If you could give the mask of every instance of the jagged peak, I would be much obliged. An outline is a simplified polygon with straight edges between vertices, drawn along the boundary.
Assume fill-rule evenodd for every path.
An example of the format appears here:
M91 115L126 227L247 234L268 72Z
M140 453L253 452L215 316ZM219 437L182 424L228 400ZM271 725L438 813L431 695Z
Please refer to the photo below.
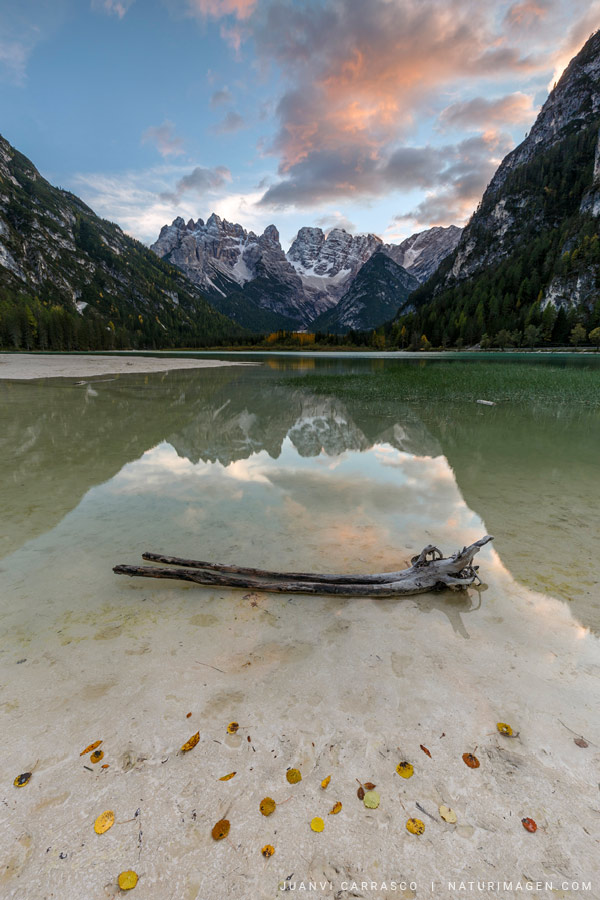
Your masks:
M269 224L265 229L263 233L263 237L274 243L280 244L280 237L279 232L277 228L274 224Z

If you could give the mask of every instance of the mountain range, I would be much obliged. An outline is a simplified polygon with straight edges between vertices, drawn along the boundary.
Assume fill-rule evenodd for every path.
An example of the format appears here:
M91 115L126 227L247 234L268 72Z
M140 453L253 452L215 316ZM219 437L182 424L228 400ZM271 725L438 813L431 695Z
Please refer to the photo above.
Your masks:
M351 328L372 329L393 317L412 291L433 272L458 243L462 230L454 226L436 227L412 236L398 245L386 244L375 234L351 234L341 228L334 228L326 234L320 227L301 227L286 254L282 248L276 227L270 224L260 236L213 214L205 222L201 219L186 222L180 217L164 227L151 249L162 259L177 267L200 288L215 307L242 325L253 330L309 328L343 332ZM362 270L376 253L387 256L394 264L386 266L391 276L386 290L387 300L384 305L378 300L372 304L361 302L361 312L355 316L348 314L353 302L353 284L361 272L361 288L368 291L369 270Z
M385 243L375 234L351 234L342 229L301 228L286 254L274 224L259 235L215 216L185 223L180 216L164 227L150 250L98 216L75 195L49 185L32 163L0 136L0 346L33 349L76 349L126 347L199 346L248 340L254 334L283 329L340 333L372 330L384 324L388 346L434 346L577 342L600 330L600 32L595 32L570 63L548 97L526 139L503 160L465 229L436 227L414 235L397 245Z

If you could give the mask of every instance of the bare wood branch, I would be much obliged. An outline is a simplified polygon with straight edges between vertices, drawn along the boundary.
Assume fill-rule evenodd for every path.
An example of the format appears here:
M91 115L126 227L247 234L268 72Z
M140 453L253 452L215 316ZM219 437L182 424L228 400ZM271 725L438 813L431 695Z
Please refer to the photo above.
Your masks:
M476 568L472 564L473 558L480 549L493 539L489 535L447 558L442 557L438 549L430 545L414 558L410 567L396 572L365 574L286 573L191 560L144 552L143 558L186 568L167 568L119 565L112 570L117 574L181 580L209 586L230 587L282 593L331 594L347 596L394 596L421 593L440 587L464 588L478 581Z

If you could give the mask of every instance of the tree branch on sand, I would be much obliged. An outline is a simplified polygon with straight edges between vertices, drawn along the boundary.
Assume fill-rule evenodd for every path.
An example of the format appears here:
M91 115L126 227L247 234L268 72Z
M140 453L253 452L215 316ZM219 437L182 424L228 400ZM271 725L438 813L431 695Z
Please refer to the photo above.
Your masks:
M473 559L482 547L494 539L490 536L486 536L448 557L443 557L441 551L433 545L428 545L416 556L412 558L410 567L394 572L363 574L335 574L280 572L206 562L162 555L148 552L142 555L145 560L166 564L171 567L117 565L112 569L116 574L188 581L202 585L256 590L267 592L383 597L411 595L447 587L461 590L479 581Z

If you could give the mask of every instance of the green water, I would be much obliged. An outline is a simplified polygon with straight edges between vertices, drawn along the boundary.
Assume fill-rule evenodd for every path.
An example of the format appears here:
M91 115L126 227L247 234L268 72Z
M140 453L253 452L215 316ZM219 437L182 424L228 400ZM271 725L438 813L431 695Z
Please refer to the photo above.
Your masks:
M378 569L385 560L436 537L442 527L440 507L444 494L427 476L405 504L406 467L429 459L431 472L443 468L455 494L465 505L450 544L461 543L466 522L476 521L496 538L494 547L515 579L572 603L584 624L600 628L596 601L599 572L595 543L597 526L600 370L595 357L513 357L503 361L404 361L382 358L276 355L259 366L98 379L82 386L65 379L31 383L1 382L2 430L0 441L3 521L0 549L3 556L31 550L37 540L50 541L58 555L87 532L86 553L111 548L110 562L133 560L140 547L259 563L319 568L361 557L362 567ZM493 408L475 403L478 395L497 400ZM72 522L77 521L77 537L68 536Z

